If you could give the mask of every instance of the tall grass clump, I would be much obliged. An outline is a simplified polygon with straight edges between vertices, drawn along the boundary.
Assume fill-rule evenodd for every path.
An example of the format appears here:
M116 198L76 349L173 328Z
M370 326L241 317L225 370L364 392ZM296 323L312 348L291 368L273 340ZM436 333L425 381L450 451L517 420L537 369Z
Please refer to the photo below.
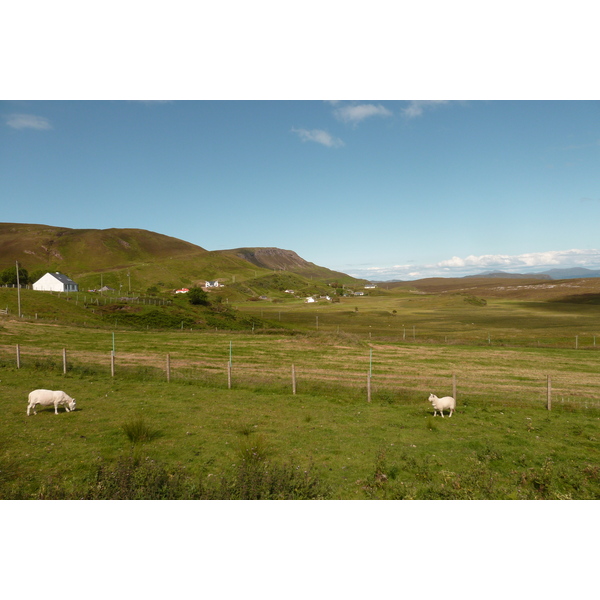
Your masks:
M259 464L265 462L270 452L270 446L267 440L261 433L255 436L246 436L239 440L236 449L238 457L243 463L252 464Z
M131 443L134 444L150 442L160 436L161 432L147 424L143 417L139 416L122 424L121 428Z

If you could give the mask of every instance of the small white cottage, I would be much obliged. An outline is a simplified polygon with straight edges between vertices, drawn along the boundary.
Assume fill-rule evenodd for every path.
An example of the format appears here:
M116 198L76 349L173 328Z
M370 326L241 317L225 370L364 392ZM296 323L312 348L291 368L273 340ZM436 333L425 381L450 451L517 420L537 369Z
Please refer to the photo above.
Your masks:
M47 273L38 280L33 283L33 289L39 291L73 292L78 292L78 284L68 277L58 272L54 273Z

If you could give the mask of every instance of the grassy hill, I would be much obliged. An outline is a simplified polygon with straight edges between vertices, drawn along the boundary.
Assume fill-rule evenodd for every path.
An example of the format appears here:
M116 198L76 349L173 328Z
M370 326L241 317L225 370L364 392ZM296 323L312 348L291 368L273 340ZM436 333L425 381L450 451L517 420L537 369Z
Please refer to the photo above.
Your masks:
M105 285L124 293L141 293L152 287L161 292L171 292L178 287L200 285L206 280L218 279L228 285L262 277L277 271L295 273L309 281L350 283L357 281L351 277L305 261L294 252L275 248L263 248L211 251L182 240L140 229L71 229L44 225L0 223L0 270L13 266L17 260L30 274L41 270L62 272L73 278L82 289L97 289Z
M180 295L171 299L156 297L143 297L123 302L114 297L87 293L55 294L24 289L21 292L21 308L22 320L43 326L60 324L74 327L143 330L176 330L184 328L196 330L249 330L255 327L266 327L265 323L258 317L241 313L217 296L211 298L209 304L193 306L185 295ZM0 309L7 309L9 314L0 316L0 334L4 333L5 324L17 321L18 303L16 288L0 288ZM277 327L276 323L268 327Z
M72 229L40 225L0 223L0 231L1 267L12 266L16 259L31 271L41 269L53 271L67 271L74 274L107 269L113 269L140 263L172 257L186 257L205 254L206 250L193 244L164 235L139 229Z

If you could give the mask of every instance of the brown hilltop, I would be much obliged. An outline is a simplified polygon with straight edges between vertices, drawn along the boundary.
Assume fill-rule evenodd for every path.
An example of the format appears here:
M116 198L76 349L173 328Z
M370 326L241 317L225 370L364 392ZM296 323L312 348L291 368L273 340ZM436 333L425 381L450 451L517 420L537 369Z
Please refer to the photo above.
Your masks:
M110 264L113 268L162 258L206 253L203 248L181 240L160 234L140 229L77 229L31 224L0 223L0 268L11 266L17 260L30 270L38 269L61 270L72 272L85 272L103 269Z
M269 247L259 247L255 248L239 248L220 252L238 257L262 269L289 271L307 277L313 277L319 279L328 279L353 280L355 279L343 273L337 272L317 265L302 258L295 251Z

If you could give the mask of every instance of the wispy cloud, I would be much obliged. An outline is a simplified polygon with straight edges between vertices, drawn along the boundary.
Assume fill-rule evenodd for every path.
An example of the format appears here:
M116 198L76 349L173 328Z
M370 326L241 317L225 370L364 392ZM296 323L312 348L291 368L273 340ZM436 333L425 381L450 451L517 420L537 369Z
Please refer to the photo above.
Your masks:
M53 128L47 118L34 115L26 114L11 114L6 116L6 124L10 127L16 129L25 129L48 130Z
M448 101L442 100L435 100L431 101L423 100L416 100L410 102L408 106L402 109L402 113L405 117L410 118L415 118L420 116L426 111L440 106L448 103Z
M311 130L292 128L292 132L297 134L303 142L310 141L318 143L327 147L335 147L333 148L344 146L344 142L340 139L333 136L326 131L318 129Z
M568 145L561 148L563 150L577 150L581 149L594 148L598 146L600 146L600 140L596 140L595 142L580 144Z
M518 273L525 273L538 272L560 267L568 268L573 267L600 268L600 249L572 249L560 251L549 251L516 255L506 255L502 254L460 257L454 257L436 263L420 265L410 264L402 264L380 267L375 266L353 268L348 266L345 272L353 276L375 280L387 280L396 279L409 280L430 277L460 277L488 271L504 271Z
M382 117L387 117L392 116L392 112L390 111L382 105L366 104L352 104L340 106L334 110L334 116L339 120L348 123L357 124L367 118L375 116Z

